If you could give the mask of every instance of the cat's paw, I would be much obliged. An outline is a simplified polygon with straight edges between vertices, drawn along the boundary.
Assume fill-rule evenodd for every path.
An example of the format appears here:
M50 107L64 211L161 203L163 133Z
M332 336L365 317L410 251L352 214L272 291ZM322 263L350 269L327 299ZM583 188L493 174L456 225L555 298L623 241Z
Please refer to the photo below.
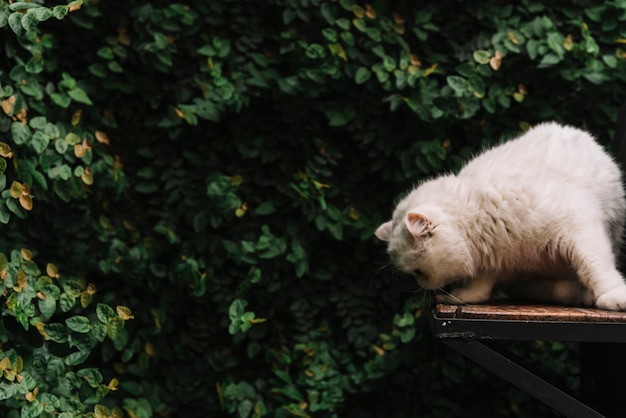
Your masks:
M596 301L596 306L601 309L604 309L614 311L626 311L626 284L613 289L599 296Z

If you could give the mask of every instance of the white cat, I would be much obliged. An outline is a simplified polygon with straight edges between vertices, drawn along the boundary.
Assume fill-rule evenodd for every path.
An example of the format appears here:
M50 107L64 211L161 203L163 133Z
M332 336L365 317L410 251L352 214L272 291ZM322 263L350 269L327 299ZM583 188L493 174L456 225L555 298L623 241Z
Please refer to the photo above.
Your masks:
M488 300L495 285L499 283L513 283L517 291L538 300L572 304L595 305L600 308L612 310L626 310L626 285L616 266L624 225L626 202L619 168L587 132L550 122L535 127L518 138L486 151L472 160L456 175L446 175L423 183L413 190L397 205L391 221L382 224L376 231L377 238L388 242L388 251L394 264L401 270L414 275L421 286L427 289L439 289L454 282L464 282L464 286L439 299L454 303L480 303Z

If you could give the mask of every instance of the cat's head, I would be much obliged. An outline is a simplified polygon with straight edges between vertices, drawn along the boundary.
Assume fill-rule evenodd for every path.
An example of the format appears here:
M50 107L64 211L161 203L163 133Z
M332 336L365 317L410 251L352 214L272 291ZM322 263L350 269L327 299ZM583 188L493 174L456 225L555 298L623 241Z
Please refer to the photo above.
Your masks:
M427 289L438 289L456 281L468 278L472 273L472 262L466 239L464 235L450 217L437 208L414 208L403 212L394 214L394 219L383 224L377 229L375 234L379 239L388 243L388 251L394 264L398 269L415 277L420 285Z

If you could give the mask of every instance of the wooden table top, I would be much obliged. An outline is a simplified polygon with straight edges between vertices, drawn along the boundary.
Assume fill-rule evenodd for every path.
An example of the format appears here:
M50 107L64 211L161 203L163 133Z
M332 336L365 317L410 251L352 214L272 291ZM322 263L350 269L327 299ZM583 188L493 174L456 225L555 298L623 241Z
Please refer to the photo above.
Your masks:
M481 305L456 305L436 304L433 310L434 314L437 318L462 319L514 320L518 321L577 322L626 322L626 312L617 312L588 308L545 305L500 303Z

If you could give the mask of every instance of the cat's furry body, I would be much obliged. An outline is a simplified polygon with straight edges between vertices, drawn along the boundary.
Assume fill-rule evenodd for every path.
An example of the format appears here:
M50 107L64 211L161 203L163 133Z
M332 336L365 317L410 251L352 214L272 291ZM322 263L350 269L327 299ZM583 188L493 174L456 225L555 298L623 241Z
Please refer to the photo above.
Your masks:
M615 266L622 238L626 205L620 169L587 132L553 123L547 123L536 126L518 138L486 151L472 160L456 175L447 175L422 183L404 198L396 207L392 220L381 225L376 232L377 237L388 242L388 250L394 263L400 270L413 274L425 289L438 289L454 282L465 282L464 286L453 291L448 299L452 302L477 303L487 301L495 284L504 282L515 283L519 291L535 299L570 304L586 304L612 310L626 310L626 284Z

